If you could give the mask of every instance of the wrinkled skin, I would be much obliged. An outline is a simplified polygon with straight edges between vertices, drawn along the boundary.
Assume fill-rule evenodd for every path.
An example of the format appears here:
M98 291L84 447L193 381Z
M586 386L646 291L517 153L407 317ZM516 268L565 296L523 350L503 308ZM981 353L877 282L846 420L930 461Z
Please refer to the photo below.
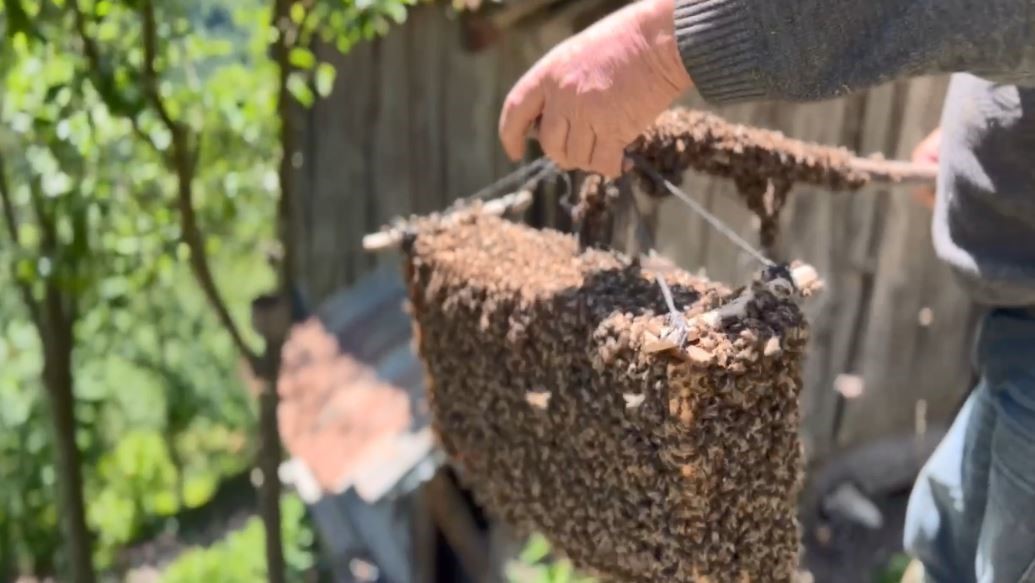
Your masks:
M624 148L682 93L693 85L680 57L674 35L673 0L641 0L612 14L554 48L531 68L511 90L504 104L499 123L500 139L508 155L516 161L524 155L526 136L535 131L545 154L562 168L588 170L612 177L620 174Z

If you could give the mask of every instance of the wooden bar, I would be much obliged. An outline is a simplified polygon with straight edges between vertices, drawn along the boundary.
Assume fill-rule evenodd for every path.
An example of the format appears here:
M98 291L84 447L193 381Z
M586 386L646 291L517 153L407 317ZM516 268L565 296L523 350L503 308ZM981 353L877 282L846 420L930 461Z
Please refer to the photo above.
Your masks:
M495 216L502 216L522 212L530 206L534 197L530 190L523 190L495 199L487 201L475 207L464 207L448 213L441 224L446 224L458 213L472 209L481 214ZM397 248L411 231L411 224L407 222L400 225L385 228L378 232L365 235L362 243L364 251L375 252Z
M478 528L469 507L446 473L439 471L424 487L425 502L430 512L432 519L449 545L456 554L464 570L471 580L479 582L486 581L490 571L488 543Z

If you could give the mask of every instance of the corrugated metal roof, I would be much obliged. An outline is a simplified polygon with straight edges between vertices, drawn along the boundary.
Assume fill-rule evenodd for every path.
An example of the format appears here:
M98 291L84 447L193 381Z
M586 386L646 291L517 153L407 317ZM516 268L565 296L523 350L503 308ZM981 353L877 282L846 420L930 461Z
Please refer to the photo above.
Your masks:
M307 498L315 494L312 481L321 493L338 493L355 486L362 498L375 500L392 491L395 486L428 459L433 459L434 446L427 422L422 367L411 347L412 330L409 316L404 312L405 290L400 275L394 270L383 270L370 275L351 288L330 298L312 318L294 327L284 347L279 388L281 398L279 421L283 443L295 461L288 468L310 483Z

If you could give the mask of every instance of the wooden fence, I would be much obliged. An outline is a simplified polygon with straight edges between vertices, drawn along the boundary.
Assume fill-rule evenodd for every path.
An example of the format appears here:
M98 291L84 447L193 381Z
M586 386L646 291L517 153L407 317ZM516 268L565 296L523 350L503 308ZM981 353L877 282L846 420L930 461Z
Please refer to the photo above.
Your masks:
M545 15L505 34L495 45L475 54L462 50L459 22L438 4L414 8L406 24L379 41L358 45L345 58L326 49L322 54L339 68L334 94L306 112L298 181L299 264L307 294L314 300L324 298L379 263L398 261L391 255L367 256L360 248L361 237L396 215L440 209L455 197L469 194L511 169L498 146L495 129L499 107L509 87L546 49L573 32L571 10ZM891 436L903 436L947 421L970 382L969 341L975 311L931 250L928 212L901 189L869 188L857 194L835 194L798 187L784 213L781 243L784 256L802 258L815 266L827 282L827 291L809 305L813 334L804 401L806 443L812 459L822 460L833 452ZM780 130L794 137L902 158L938 122L945 79L923 79L887 85L849 98L808 105L764 103L717 108L728 119ZM659 250L687 270L705 269L710 277L732 283L744 283L752 266L701 221L666 201L657 217ZM683 185L723 218L753 238L751 220L726 181L689 175ZM686 104L704 107L694 96Z

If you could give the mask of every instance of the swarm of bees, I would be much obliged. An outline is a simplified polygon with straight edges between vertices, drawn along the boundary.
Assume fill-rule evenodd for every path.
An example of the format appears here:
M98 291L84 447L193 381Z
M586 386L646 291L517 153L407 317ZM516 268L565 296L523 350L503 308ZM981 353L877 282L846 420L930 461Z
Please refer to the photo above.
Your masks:
M715 176L733 178L740 187L764 186L767 182L809 184L833 191L856 190L869 182L869 174L856 167L854 154L847 149L810 143L787 137L780 132L731 123L712 113L675 107L663 113L627 150L643 157L654 168L676 183L686 170L692 169Z
M518 530L541 532L579 567L609 580L640 582L792 581L798 561L799 537L795 510L802 472L798 401L807 330L804 317L783 279L762 278L737 291L674 268L659 272L612 251L580 248L574 237L472 213L442 226L426 220L405 244L406 269L417 347L426 367L434 426L443 446L482 505ZM656 278L668 283L678 314L669 312Z
M858 190L870 180L870 174L858 167L853 153L846 149L809 143L789 138L778 132L731 123L712 113L680 108L674 108L663 113L627 150L630 154L639 158L674 183L679 183L685 171L694 170L714 176L731 178L745 204L760 219L760 238L763 246L770 247L778 235L779 215L793 186L800 183L816 186L833 191ZM668 194L648 177L642 176L641 184L646 192L662 195Z

